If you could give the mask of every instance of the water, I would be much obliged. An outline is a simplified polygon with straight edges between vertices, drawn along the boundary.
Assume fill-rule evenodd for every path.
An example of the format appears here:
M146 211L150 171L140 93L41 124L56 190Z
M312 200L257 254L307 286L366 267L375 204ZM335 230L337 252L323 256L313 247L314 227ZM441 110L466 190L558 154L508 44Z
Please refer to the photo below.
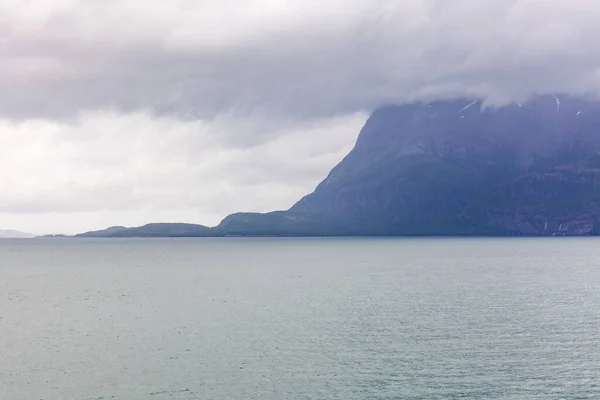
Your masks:
M255 239L57 240L0 241L0 400L32 400L293 399L600 399L600 239L551 239Z

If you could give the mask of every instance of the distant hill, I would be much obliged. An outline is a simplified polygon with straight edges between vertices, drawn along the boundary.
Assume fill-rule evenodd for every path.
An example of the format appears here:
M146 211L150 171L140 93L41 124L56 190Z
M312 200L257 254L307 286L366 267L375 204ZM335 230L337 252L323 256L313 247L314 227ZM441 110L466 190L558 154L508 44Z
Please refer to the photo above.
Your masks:
M138 227L129 228L120 226L111 227L104 230L88 232L76 235L76 237L194 237L211 236L211 228L201 225L181 223L153 223Z
M158 225L154 229L117 227L101 232L105 236L334 236L357 235L373 236L436 235L532 235L536 236L591 235L600 232L600 101L559 95L546 95L522 104L512 104L497 108L485 108L479 100L463 99L383 107L373 112L360 133L353 149L329 174L312 193L299 200L290 210L263 214L239 213L228 216L216 227L180 228Z
M0 238L31 238L35 237L35 235L18 231L14 230L8 230L0 229Z

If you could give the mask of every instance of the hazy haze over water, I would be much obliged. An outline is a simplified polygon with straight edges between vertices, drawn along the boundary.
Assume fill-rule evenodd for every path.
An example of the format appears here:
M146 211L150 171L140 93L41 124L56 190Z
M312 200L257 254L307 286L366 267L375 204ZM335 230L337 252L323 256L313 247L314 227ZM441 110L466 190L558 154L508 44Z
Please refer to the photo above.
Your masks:
M115 399L119 400L202 399L586 399L600 398L600 240L592 239L298 239L0 240L0 400Z

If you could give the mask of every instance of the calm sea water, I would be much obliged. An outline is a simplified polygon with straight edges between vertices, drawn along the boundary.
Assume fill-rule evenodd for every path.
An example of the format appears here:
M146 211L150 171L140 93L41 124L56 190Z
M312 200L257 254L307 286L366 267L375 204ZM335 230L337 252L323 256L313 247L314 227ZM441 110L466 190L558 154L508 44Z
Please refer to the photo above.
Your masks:
M0 399L4 400L293 399L600 399L600 239L262 239L40 240L0 241Z

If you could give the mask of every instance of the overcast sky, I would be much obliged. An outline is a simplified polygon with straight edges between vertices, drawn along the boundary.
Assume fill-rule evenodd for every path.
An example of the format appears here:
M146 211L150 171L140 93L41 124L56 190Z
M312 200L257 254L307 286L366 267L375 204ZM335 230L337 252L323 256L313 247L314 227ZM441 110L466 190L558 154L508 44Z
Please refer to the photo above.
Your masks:
M230 212L285 209L311 190L351 148L369 113L380 104L457 96L478 96L495 103L520 101L535 92L596 93L600 85L600 0L55 0L0 0L0 228L40 233L70 233L116 225L140 225L148 222L177 221L213 225Z

